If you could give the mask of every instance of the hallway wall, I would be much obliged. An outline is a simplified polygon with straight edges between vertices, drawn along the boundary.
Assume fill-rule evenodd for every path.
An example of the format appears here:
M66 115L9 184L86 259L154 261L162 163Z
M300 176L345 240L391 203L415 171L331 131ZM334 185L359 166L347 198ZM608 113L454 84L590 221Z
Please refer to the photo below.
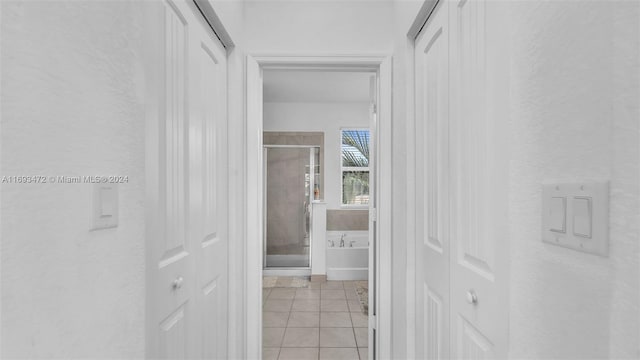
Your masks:
M639 166L638 100L639 96L639 10L637 2L549 2L527 1L512 5L513 22L511 81L511 164L510 186L511 292L510 308L511 358L627 358L640 356L638 320L640 315L638 226ZM541 185L543 181L582 181L590 179L610 181L610 256L606 258L586 254L542 243L540 239Z
M359 1L336 1L332 0L286 1L260 0L262 1L245 1L245 50L251 54L352 54L365 52L386 53L390 54L393 48L393 37L391 16L392 12L392 2L383 0Z
M27 1L1 1L2 81L1 105L2 129L2 175L40 175L49 176L120 175L129 176L129 183L120 185L120 225L114 229L90 231L91 184L2 184L1 272L2 294L2 358L9 358L140 358L144 357L145 270L144 239L144 67L141 58L144 2L74 1L39 2Z

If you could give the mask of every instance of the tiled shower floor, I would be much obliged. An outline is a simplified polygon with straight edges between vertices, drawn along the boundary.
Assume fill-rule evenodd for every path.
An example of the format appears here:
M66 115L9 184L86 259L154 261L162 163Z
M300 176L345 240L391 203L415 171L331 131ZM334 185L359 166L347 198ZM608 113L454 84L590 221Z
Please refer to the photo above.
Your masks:
M305 277L263 277L263 359L294 359L298 360L313 359L367 359L368 334L367 336L368 317L363 312L355 287L360 281L342 281L310 282Z

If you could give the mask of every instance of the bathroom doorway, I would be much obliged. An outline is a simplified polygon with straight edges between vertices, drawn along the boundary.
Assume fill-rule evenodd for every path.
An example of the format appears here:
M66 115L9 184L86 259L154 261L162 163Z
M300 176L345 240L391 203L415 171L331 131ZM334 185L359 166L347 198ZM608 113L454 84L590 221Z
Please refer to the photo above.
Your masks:
M264 152L264 222L265 226L264 235L264 255L263 259L264 269L267 274L268 270L301 269L305 275L310 274L311 259L310 254L312 239L312 200L318 199L320 186L320 148L315 146L293 145L264 145Z
M254 358L301 358L305 357L370 359L390 357L390 234L391 120L391 58L382 56L348 57L249 57L247 61L247 175L247 198L249 202L247 217L247 320L250 325L247 335L247 355ZM299 140L286 142L281 135L295 133L305 139L318 132L324 136L320 144L321 178L318 200L311 200L312 208L309 214L309 264L307 268L266 266L265 235L268 231L268 193L266 181L270 148L265 151L265 145L311 145ZM357 143L344 143L354 129L357 134L368 133L369 151L360 151ZM351 255L363 253L367 264L349 263L345 272L340 259L355 260ZM366 158L366 162L344 163L344 155L354 155L356 149L363 154L354 160ZM301 218L300 205L288 206L297 210L295 217ZM276 136L277 142L267 141L268 136ZM298 222L298 229L306 230L304 223ZM252 206L258 198L262 206ZM298 270L310 275L296 275ZM295 196L295 204L302 200Z

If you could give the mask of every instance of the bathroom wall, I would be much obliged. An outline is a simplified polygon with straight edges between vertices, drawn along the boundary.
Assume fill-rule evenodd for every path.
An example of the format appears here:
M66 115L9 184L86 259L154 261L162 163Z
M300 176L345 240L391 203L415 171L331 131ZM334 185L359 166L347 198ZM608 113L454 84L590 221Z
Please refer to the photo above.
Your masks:
M511 358L639 358L640 275L638 228L640 211L639 146L640 20L639 3L634 1L554 2L523 1L512 3L511 101L510 188L509 235L511 251L510 334ZM610 180L610 253L608 257L600 257L542 243L540 239L541 199L541 182L550 180L581 181L590 180Z

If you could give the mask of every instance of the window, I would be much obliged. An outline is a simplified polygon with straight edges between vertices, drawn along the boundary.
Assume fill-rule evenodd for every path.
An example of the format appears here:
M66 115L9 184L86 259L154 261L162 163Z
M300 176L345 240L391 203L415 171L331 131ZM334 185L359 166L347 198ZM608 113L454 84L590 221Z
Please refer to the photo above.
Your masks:
M341 129L341 155L342 159L341 163L342 191L342 205L349 206L367 205L369 202L369 155L370 133L369 129Z

